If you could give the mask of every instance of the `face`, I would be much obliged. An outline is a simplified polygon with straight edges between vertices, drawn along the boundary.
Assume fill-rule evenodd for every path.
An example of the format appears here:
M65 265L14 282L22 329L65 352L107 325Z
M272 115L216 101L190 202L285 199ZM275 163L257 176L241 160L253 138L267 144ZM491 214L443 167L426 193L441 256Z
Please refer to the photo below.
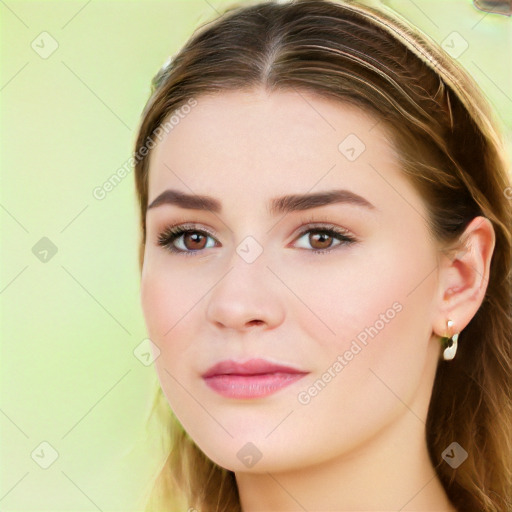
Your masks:
M424 201L400 172L385 130L376 120L355 107L303 93L254 91L230 92L197 98L197 103L152 150L150 164L147 221L147 236L141 282L141 302L149 336L160 352L154 363L164 392L176 416L200 449L216 463L233 471L276 471L322 462L360 448L387 427L401 422L406 415L426 413L439 350L431 331L436 285L436 246L428 234ZM211 202L200 204L196 196L206 196ZM187 201L180 194L193 195Z

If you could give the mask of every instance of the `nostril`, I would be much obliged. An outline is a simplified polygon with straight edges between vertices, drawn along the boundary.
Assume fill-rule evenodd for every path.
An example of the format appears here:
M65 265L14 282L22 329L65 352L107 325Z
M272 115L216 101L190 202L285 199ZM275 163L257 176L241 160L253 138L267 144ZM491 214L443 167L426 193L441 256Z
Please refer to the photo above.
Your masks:
M257 320L252 320L248 322L247 323L247 324L252 326L253 325L258 325L264 322L261 320L259 320L255 319Z

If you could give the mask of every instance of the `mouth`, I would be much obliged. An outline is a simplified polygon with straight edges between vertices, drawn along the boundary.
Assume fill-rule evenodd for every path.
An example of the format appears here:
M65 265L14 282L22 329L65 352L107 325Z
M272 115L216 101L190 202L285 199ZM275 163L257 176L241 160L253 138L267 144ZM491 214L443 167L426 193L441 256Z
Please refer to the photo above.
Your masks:
M247 399L264 397L272 394L297 381L309 373L288 366L280 365L261 359L252 359L243 363L239 363L231 360L223 361L213 366L202 375L203 380L212 390L223 396L228 398Z

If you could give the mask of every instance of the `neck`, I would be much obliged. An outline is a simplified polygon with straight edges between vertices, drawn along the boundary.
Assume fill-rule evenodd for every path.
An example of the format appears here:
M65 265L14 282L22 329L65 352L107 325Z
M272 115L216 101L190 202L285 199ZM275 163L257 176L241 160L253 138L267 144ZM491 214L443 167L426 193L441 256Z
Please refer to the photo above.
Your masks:
M425 440L425 424L405 406L401 416L369 440L349 453L312 465L284 472L248 473L235 473L243 512L270 511L302 511L306 510L339 511L416 511L457 512L450 503L430 461Z

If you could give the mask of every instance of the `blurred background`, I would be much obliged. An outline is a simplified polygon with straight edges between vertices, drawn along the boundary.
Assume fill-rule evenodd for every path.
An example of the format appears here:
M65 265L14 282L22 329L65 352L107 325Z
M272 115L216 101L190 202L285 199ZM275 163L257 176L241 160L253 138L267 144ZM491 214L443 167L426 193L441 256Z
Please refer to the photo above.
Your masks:
M171 54L175 53L196 28L232 2L216 0L116 1L95 0L37 1L0 0L0 137L1 151L0 219L2 242L0 273L1 350L0 447L0 511L127 511L141 509L140 497L164 457L154 425L146 436L145 423L157 378L148 355L145 328L139 302L138 221L133 175L128 166L140 114L149 94L150 80ZM512 149L512 29L509 2L454 0L366 0L362 3L394 10L420 28L464 66L484 90ZM127 177L106 193L104 183L122 167Z

